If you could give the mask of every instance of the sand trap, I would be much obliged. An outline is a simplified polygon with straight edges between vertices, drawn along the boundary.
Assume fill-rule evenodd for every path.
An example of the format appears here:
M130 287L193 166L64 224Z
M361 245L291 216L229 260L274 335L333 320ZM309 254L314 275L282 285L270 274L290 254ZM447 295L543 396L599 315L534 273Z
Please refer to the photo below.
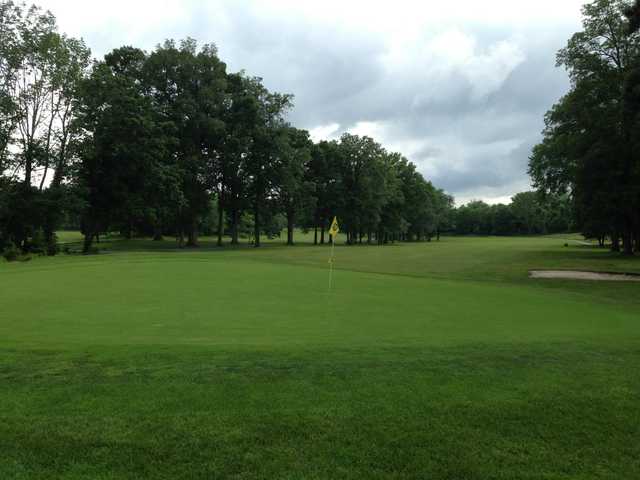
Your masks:
M640 275L636 275L620 273L604 273L581 271L557 270L538 270L534 271L530 271L530 278L551 279L572 279L579 280L602 281L640 282Z

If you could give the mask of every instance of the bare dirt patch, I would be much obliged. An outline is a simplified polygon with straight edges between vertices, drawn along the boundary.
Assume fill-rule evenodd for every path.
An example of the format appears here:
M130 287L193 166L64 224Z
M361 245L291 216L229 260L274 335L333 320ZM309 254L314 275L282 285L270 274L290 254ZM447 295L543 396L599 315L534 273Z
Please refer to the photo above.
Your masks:
M640 275L620 273L608 273L581 271L559 270L535 270L530 272L530 278L547 279L569 279L578 280L601 281L640 282Z

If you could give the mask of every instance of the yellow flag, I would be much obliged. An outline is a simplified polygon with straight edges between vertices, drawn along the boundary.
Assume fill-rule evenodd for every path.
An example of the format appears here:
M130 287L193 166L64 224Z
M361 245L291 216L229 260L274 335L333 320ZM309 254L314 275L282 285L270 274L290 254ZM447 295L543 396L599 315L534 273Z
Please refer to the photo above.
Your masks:
M339 225L337 219L337 217L334 217L334 219L331 225L329 232L334 240L336 239L336 237L340 230L339 229Z

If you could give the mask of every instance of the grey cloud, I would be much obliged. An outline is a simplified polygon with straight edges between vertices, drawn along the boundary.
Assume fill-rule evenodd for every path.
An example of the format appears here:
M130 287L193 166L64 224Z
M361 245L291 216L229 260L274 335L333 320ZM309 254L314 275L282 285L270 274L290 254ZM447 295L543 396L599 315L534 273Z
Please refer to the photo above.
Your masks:
M469 156L470 160L463 171L452 169L446 169L432 178L434 182L449 191L459 192L465 196L473 196L473 191L482 191L485 187L500 193L497 196L508 196L518 192L510 191L510 187L515 184L520 185L528 182L521 172L526 171L528 157L535 140L529 139L504 155L487 153L475 155L471 152Z

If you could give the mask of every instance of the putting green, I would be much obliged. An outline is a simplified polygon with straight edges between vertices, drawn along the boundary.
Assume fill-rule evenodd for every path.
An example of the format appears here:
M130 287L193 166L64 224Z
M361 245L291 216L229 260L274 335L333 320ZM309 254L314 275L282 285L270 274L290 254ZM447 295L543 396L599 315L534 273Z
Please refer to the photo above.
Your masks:
M328 292L327 269L228 260L221 255L205 261L198 255L182 254L172 258L141 258L131 262L117 257L111 261L76 263L65 270L54 264L31 271L29 267L0 277L0 288L6 295L2 305L10 314L0 325L0 343L34 346L84 347L88 345L172 345L287 347L436 346L483 342L496 343L590 340L607 341L628 341L630 333L640 334L636 309L603 304L557 291L546 291L515 285L457 282L389 275L341 271L335 273L332 291Z

